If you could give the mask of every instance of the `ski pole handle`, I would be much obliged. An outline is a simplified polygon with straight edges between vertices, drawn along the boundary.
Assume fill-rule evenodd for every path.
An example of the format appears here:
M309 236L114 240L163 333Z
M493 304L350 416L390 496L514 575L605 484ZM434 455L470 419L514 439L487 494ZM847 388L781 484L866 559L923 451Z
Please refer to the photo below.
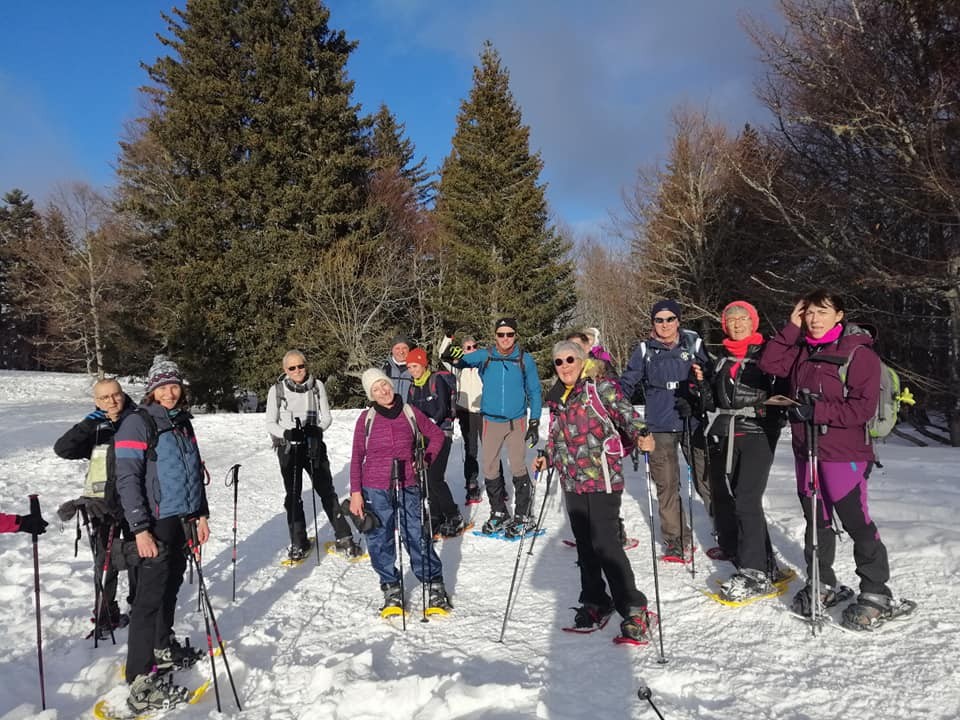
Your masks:
M30 494L29 499L30 515L39 520L41 517L41 510L37 494Z

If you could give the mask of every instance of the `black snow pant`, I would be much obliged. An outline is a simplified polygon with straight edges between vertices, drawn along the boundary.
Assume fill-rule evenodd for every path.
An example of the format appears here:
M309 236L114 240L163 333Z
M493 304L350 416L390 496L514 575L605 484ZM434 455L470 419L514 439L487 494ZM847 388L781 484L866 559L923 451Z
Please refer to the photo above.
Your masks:
M621 505L621 492L579 494L565 490L565 502L570 524L576 543L581 582L580 602L603 606L612 605L624 618L638 613L630 611L647 607L647 597L636 588L634 574L623 547L619 534L619 521ZM607 584L611 595L607 595Z
M185 547L186 542L180 519L175 517L157 520L152 530L160 554L154 558L140 558L137 588L132 607L128 632L128 648L125 675L128 683L132 683L136 676L149 673L155 664L154 649L163 649L169 647L174 622L177 598L187 563Z
M308 542L302 497L303 471L310 475L313 490L319 495L323 509L334 531L336 539L351 537L352 532L340 509L338 497L334 487L325 445L322 440L311 438L309 444L305 443L293 445L288 443L280 445L277 451L285 492L284 505L286 512L290 540L292 545L303 548L307 548Z
M459 513L459 509L454 501L445 477L452 441L450 437L445 437L444 443L428 467L427 472L428 495L434 533L442 521L453 517Z
M479 449L482 426L482 415L478 412L471 412L458 406L457 415L463 440L464 458L463 466L464 480L466 489L479 485Z
M721 437L719 445L711 445L710 454L711 487L718 544L727 555L734 558L737 567L770 573L775 562L762 504L777 441L762 434L746 434L735 437L733 449L732 470L728 485L725 469L727 458L727 437Z

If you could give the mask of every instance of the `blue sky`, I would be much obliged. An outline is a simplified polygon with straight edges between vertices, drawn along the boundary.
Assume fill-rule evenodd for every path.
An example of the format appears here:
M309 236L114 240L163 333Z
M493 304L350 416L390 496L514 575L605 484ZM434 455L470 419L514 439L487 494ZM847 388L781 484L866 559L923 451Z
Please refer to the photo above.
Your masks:
M489 38L501 54L526 123L531 127L531 145L542 154L549 201L557 219L582 234L603 234L611 213L621 213L623 189L631 185L638 169L662 161L668 140L670 111L681 103L708 107L712 116L736 130L745 122L765 125L768 116L753 97L753 85L764 73L755 49L739 23L745 12L776 25L775 0L598 0L592 3L570 0L331 0L331 23L360 44L348 67L358 101L371 113L384 101L406 126L408 135L431 166L438 166L447 153L460 102L468 94L482 41ZM169 0L99 0L96 4L65 0L46 0L21 4L0 23L0 193L19 186L42 202L57 183L82 180L103 188L113 184L113 166L125 123L139 114L139 87L147 80L139 62L150 62L164 50L155 35L166 31L160 13L180 4Z

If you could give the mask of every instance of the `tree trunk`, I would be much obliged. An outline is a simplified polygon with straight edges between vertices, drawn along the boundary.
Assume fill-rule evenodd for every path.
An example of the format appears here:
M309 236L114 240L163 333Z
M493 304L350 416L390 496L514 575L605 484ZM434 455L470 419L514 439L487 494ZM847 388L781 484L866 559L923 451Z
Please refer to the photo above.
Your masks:
M955 447L960 446L960 253L949 260L948 267L948 276L953 280L953 286L947 293L947 299L950 311L950 318L948 324L949 332L947 360L948 382L948 396L947 417L951 444Z

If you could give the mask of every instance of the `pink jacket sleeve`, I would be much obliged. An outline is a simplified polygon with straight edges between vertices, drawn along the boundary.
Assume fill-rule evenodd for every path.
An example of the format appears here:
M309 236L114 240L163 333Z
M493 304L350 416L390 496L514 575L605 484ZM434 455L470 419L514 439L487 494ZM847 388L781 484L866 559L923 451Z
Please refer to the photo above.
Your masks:
M4 513L0 513L0 533L8 533L17 532L19 529L19 524L16 515L13 515Z
M765 344L758 366L762 372L782 378L789 377L792 369L801 349L797 344L802 330L792 323L788 322L776 335Z

